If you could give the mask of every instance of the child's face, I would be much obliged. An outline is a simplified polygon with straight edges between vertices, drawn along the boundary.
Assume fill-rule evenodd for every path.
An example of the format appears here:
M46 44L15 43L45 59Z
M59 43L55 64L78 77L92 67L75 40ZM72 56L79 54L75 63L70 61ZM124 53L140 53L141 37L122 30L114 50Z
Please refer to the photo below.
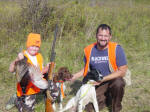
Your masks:
M27 48L28 53L33 56L35 56L38 52L40 48L36 46L31 46Z

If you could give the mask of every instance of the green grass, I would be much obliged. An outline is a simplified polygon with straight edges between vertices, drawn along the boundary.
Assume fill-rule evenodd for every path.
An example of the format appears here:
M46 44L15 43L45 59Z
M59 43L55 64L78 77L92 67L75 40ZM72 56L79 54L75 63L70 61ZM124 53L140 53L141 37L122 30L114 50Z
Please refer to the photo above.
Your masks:
M128 66L132 73L132 86L126 87L125 94L123 101L123 108L121 112L143 112L150 109L150 86L149 81L150 83L150 54L149 50L150 46L150 7L149 9L150 1L148 0L106 0L64 0L60 1L56 0L49 0L48 6L51 10L49 16L43 20L38 24L40 26L38 30L42 35L42 45L40 50L43 55L45 62L45 64L49 62L49 58L51 46L53 38L53 34L56 22L59 26L59 33L56 46L56 64L55 71L57 71L59 67L63 66L67 66L72 73L79 71L83 66L83 48L87 45L91 43L95 42L95 33L96 29L99 24L104 23L108 24L112 27L113 35L112 40L122 45L126 53L128 61ZM0 2L0 17L1 15L0 24L0 76L0 100L1 105L0 108L0 112L7 112L5 109L5 104L13 93L15 93L16 89L15 84L16 79L14 74L8 72L9 65L15 58L20 50L25 48L26 37L28 33L33 31L32 27L33 23L32 20L25 18L32 15L22 15L22 13L27 14L27 9L22 11L22 7L19 2L11 2L6 0ZM64 104L73 96L79 85L73 89L69 83L68 85L68 91L66 92L67 96L64 101ZM44 102L42 98L44 96L39 96L35 111L38 112L44 112ZM14 108L8 112L16 112L18 111ZM109 110L106 108L101 112L106 112ZM41 13L41 9L40 8L38 14ZM23 5L26 7L26 4Z

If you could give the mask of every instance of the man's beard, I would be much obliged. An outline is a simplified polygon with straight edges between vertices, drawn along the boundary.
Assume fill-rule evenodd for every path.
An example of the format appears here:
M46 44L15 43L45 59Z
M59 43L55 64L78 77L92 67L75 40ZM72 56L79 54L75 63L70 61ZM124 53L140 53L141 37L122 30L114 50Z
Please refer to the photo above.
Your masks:
M107 40L106 42L103 46L100 42L99 40L97 43L100 48L105 48L108 44Z

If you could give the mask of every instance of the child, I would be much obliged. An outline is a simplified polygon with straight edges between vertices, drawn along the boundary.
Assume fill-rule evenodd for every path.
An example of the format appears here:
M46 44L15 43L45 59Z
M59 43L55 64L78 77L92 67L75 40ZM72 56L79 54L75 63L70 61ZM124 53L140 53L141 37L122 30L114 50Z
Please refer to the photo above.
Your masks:
M43 67L43 58L41 54L40 55L39 51L41 44L41 38L40 34L32 33L31 32L28 36L26 44L27 49L22 52L18 54L17 58L10 64L9 71L11 72L15 72L15 66L18 61L24 59L24 55L27 59L27 62L30 63L30 64L40 68L41 73L43 74L47 72L48 72L49 65L48 65L45 67ZM28 84L25 93L22 89L20 83L17 83L17 99L16 97L15 102L19 112L20 112L24 111L22 109L23 106L27 111L32 112L34 110L35 98L36 96L35 95L40 92L40 88L36 87L31 81Z

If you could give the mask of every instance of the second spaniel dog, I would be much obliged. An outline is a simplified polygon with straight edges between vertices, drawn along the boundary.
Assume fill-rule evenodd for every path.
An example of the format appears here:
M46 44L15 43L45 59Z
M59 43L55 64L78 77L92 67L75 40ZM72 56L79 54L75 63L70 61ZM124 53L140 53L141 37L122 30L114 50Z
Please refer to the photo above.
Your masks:
M59 109L62 109L63 107L62 103L63 99L65 96L65 91L66 87L65 82L70 80L72 78L72 74L70 72L67 67L60 67L58 70L58 72L54 74L54 79L53 77L54 84L55 82L58 88L59 88L60 94L57 99L57 100L59 104ZM55 103L53 105L54 110L56 110Z

